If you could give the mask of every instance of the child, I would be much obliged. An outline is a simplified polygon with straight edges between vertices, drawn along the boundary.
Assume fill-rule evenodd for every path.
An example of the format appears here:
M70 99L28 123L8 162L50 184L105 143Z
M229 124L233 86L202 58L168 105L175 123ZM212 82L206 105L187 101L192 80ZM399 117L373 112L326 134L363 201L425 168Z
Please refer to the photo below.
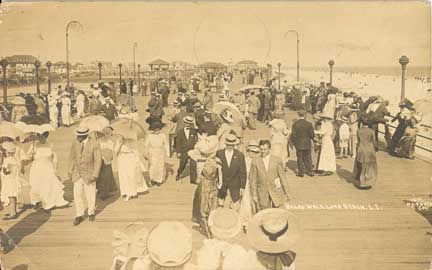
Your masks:
M350 129L348 124L348 120L346 117L342 117L341 119L342 123L340 127L339 128L339 141L340 151L340 155L342 155L342 158L347 158L348 152L348 142L350 138Z
M0 175L2 180L2 187L1 194L2 200L6 200L7 197L11 205L12 211L10 214L6 214L3 220L9 220L17 218L17 197L20 191L21 186L20 171L20 161L15 158L16 147L13 143L9 142L3 142L2 147L6 153L1 169Z

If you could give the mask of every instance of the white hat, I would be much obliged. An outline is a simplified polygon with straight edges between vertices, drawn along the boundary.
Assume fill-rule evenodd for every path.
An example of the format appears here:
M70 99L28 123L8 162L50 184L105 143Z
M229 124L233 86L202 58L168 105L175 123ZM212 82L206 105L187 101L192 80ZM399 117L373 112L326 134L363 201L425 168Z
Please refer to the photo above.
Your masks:
M153 262L159 265L167 267L171 267L183 265L185 263L192 257L192 234L188 228L182 223L174 221L165 221L160 223L151 231L147 241L148 253Z

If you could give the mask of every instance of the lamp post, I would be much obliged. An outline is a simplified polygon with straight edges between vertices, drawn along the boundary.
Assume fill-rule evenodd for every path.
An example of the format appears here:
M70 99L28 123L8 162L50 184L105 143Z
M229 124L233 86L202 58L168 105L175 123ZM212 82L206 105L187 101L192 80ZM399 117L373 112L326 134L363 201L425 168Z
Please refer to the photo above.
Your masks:
M3 76L2 84L3 86L3 101L5 106L7 103L7 71L8 61L6 59L2 59L1 61L0 59L0 64L2 68Z
M281 87L280 83L281 73L280 69L281 67L281 63L278 63L278 89L280 92L280 85Z
M402 72L401 77L402 75L401 82L401 100L404 100L405 98L405 73L406 67L409 62L409 58L404 55L399 58L399 63L400 63L402 68Z
M137 42L134 42L133 47L133 77L135 82L136 78L136 63L135 59L137 44L138 46Z
M46 65L48 72L48 92L50 95L51 91L51 70L52 64L49 60L46 64Z
M328 64L330 67L330 80L329 82L331 87L332 85L333 69L333 67L335 63L333 60L330 60L328 63Z
M102 78L102 63L99 62L98 64L99 74L99 80L103 79Z
M69 40L68 42L69 35L68 30L69 32L69 27L74 24L77 25L82 25L77 21L70 21L66 26L66 64L67 82L67 88L69 87L70 81L70 74L69 57Z
M119 66L119 75L120 85L122 82L122 64L121 63L117 66Z
M297 31L295 30L290 30L285 33L285 36L289 33L291 32L296 34L297 42L297 81L300 81L300 71L299 54L299 44L300 40L299 39L299 35Z
M138 91L140 94L141 90L141 86L140 71L140 67L141 65L139 64L137 65L138 69L138 75L137 73L138 77Z
M40 94L40 82L39 73L39 69L41 65L41 62L38 60L36 60L34 64L35 66L35 70L36 86L36 91L39 96Z

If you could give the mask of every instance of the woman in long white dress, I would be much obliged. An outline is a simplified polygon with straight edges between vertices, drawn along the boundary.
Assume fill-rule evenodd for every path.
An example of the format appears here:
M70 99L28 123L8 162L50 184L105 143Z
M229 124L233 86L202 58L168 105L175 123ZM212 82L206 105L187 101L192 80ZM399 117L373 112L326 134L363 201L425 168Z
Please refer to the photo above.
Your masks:
M65 93L61 99L62 107L61 106L61 111L62 123L67 127L73 124L73 120L71 114L71 101L69 97L68 98L68 93Z
M78 93L77 98L76 96L76 101L75 105L77 110L77 117L80 118L84 117L85 111L85 97L83 91L80 90Z
M250 140L246 148L248 155L245 156L245 160L247 173L247 178L243 196L241 201L241 205L239 210L239 214L241 218L244 230L246 230L248 224L252 217L255 213L255 208L251 199L251 194L249 180L249 173L251 165L252 160L259 155L260 151L258 142L254 140Z
M324 175L330 175L336 172L336 158L333 140L332 137L334 130L332 122L332 116L323 114L319 117L321 117L323 122L319 134L321 137L321 148L319 156L318 166L317 170L324 172Z
M137 146L134 140L126 139L122 138L116 145L115 148L115 152L117 157L117 161L119 182L120 192L121 196L125 197L125 201L128 201L133 198L137 197L139 193L148 191L148 187L143 176L140 155L137 149Z
M329 94L327 97L327 101L322 112L324 115L331 116L331 119L334 119L336 109L337 105L336 96L335 94Z
M64 186L58 177L56 171L57 161L57 157L50 146L46 145L46 140L49 133L46 132L38 136L39 141L31 145L28 151L28 155L32 162L29 173L30 193L31 204L35 206L41 203L42 208L45 210L50 210L56 207L63 207L69 204L64 198Z
M289 131L287 129L285 121L281 119L274 119L268 123L271 127L271 143L272 147L271 150L271 154L276 156L280 158L283 162L284 166L288 160L288 147L287 149Z
M49 110L49 114L50 124L55 128L59 127L58 126L58 108L57 106L58 100L56 95L50 95L48 98Z
M162 125L159 121L151 122L149 130L154 131L147 135L145 143L145 148L147 152L147 158L149 162L149 171L150 181L154 184L158 186L164 182L165 178L165 162L169 155L169 144L168 139L166 135L160 132Z

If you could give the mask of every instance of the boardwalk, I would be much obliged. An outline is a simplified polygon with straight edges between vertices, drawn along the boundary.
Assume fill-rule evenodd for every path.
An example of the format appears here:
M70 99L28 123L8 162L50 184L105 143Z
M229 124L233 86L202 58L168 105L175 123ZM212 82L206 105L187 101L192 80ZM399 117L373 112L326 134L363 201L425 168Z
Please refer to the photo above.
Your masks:
M368 211L364 210L341 210L296 209L291 211L300 217L303 230L302 240L294 250L297 254L296 269L307 270L337 269L344 270L371 269L387 270L385 269L412 270L429 269L432 247L429 233L432 233L431 225L427 220L405 205L404 201L414 197L426 199L431 190L429 178L432 174L432 164L419 160L403 160L390 157L384 152L378 152L379 179L375 189L368 191L359 191L351 184L352 159L338 160L337 174L328 177L300 178L295 177L295 157L290 158L287 174L292 194L291 207L326 204L331 205L353 204L358 205L377 205L381 210ZM149 228L163 220L178 220L191 227L192 198L195 187L188 183L176 183L172 174L167 183L160 187L152 188L149 194L128 202L118 199L114 199L108 202L98 202L96 222L90 223L86 221L77 227L72 226L74 208L54 210L50 216L40 211L26 210L17 221L1 221L1 228L9 234L17 244L15 249L3 256L7 269L46 270L50 269L75 270L109 270L113 256L111 244L113 230L122 228L130 222L142 220ZM59 154L59 174L64 180L68 152L73 136L73 128L61 128L49 137L49 142L54 144L55 151ZM246 132L246 139L269 137L269 131L261 124L256 133ZM198 248L203 237L194 230L194 246ZM147 98L137 97L138 108L143 112ZM72 198L71 184L66 182L67 200ZM287 112L287 122L292 122L295 112ZM243 234L239 239L243 245L249 246L246 238ZM178 160L172 159L168 162L176 168Z

